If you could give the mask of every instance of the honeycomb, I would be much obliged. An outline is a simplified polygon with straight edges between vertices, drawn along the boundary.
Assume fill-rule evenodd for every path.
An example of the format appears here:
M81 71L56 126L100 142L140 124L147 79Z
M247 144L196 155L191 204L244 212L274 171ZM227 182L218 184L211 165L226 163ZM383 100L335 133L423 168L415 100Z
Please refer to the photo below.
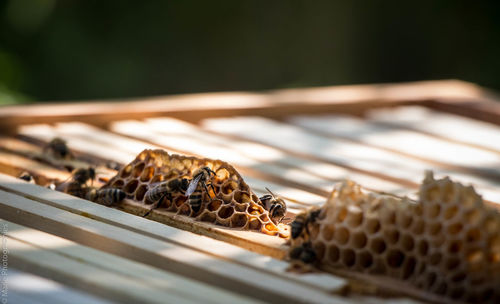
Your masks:
M174 193L171 198L165 197L159 202L158 207L178 214L192 217L197 220L242 230L250 230L262 232L269 235L278 235L286 238L285 232L280 229L271 221L268 211L264 208L259 199L251 190L236 170L230 165L223 161L184 156L174 154L170 155L162 150L147 150L143 151L130 163L122 168L103 188L117 188L122 190L127 194L127 198L137 201L149 207L155 203L148 200L146 194L148 190L161 182L176 178L183 178L192 179L194 171L199 168L208 167L216 173L211 181L216 191L210 190L210 194L203 191L201 208L196 213L192 210L187 197L180 193Z
M460 302L500 303L500 214L492 208L485 206L482 199L471 186L465 186L451 181L448 177L438 180L434 179L432 172L427 172L419 191L419 201L415 202L408 199L363 192L360 186L348 180L334 189L327 202L317 213L317 217L308 221L295 239L291 239L290 258L305 260L303 252L307 252L307 257L311 258L311 253L306 250L313 251L313 265L326 269L340 269L364 273L370 275L389 276L412 286L431 297ZM310 215L315 210L309 210L298 216L304 218Z

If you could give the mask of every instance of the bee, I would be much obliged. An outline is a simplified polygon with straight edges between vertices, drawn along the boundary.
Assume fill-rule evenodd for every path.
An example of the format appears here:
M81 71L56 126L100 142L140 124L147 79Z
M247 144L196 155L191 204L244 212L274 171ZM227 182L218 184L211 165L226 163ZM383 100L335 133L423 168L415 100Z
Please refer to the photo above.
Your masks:
M25 171L18 176L18 178L23 180L29 183L36 184L33 176L29 173Z
M72 175L72 180L79 183L85 186L88 182L90 179L92 186L93 182L96 177L96 172L94 168L90 167L86 168L81 168L73 170Z
M309 212L303 212L297 215L295 219L291 224L291 235L292 239L295 239L300 236L300 235L304 229L305 229L308 234L308 225L315 222L321 211L320 207L316 207Z
M54 137L43 149L44 153L48 152L53 156L56 158L61 159L73 159L74 157L65 140L58 137Z
M316 253L312 246L311 242L306 242L301 245L292 249L289 254L290 259L300 260L305 263L308 264L314 263L316 261L317 257Z
M203 188L210 197L210 193L207 186L208 181L213 177L216 173L208 167L204 167L196 170L193 174L193 178L189 184L185 195L189 197L189 203L191 207L194 212L198 212L200 210L202 202L202 192ZM215 193L215 189L212 183L208 184Z
M277 224L281 222L286 214L287 208L286 204L282 198L274 194L266 187L265 189L270 193L263 196L259 199L263 204L265 209L269 211L270 216L273 223Z
M126 193L120 189L113 188L99 189L94 188L96 187L92 187L86 192L85 197L86 199L103 205L108 206L112 205L121 201L126 197Z
M173 178L169 180L158 184L152 188L147 191L145 195L146 199L152 202L156 202L154 204L147 213L142 216L145 217L151 213L153 209L157 208L159 204L165 196L170 202L172 199L172 194L175 193L185 194L188 188L189 180L185 178Z
M56 190L64 192L79 197L84 198L88 190L88 182L91 181L91 185L93 185L93 180L95 179L96 175L95 169L91 167L87 168L81 168L73 170L72 174L67 180L56 186Z

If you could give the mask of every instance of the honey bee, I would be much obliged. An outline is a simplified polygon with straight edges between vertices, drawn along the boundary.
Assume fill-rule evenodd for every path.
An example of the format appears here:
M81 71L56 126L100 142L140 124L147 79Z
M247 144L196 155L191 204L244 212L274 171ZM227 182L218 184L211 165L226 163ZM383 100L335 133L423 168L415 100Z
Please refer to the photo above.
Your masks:
M78 197L85 198L86 194L88 191L88 182L91 181L91 185L93 185L93 180L95 179L96 175L95 169L91 167L87 168L81 168L73 170L72 175L64 182L56 186L55 190L64 192Z
M25 171L18 176L18 178L23 180L29 183L36 184L33 176L29 173Z
M189 203L191 207L194 212L198 212L200 210L202 202L202 194L203 188L211 198L207 185L208 182L216 173L208 167L204 167L196 170L193 174L193 178L189 184L185 195L189 197ZM210 185L215 194L215 189L211 182Z
M291 224L291 235L292 239L295 239L300 236L300 235L304 229L305 229L308 234L308 225L315 222L321 211L320 207L316 207L309 212L303 212L297 215L295 219Z
M317 257L316 253L312 246L311 242L305 242L299 246L294 248L290 251L289 256L291 259L300 260L305 263L308 264L314 263L316 261Z
M85 197L86 199L103 205L108 206L112 205L121 201L126 197L126 193L120 189L113 188L99 189L94 188L96 187L92 187L86 192Z
M74 157L65 140L58 137L54 137L43 149L44 153L49 153L54 157L60 159L73 159Z
M263 196L259 199L263 204L265 209L269 211L270 217L273 223L277 224L281 222L286 214L287 208L286 204L282 198L274 194L266 187L265 189L270 193Z
M185 178L173 178L169 180L161 183L160 183L147 191L145 195L146 199L152 202L155 202L148 212L142 216L145 217L151 213L154 209L158 207L159 203L163 200L164 197L171 201L172 199L172 194L175 193L185 194L188 188L189 180Z

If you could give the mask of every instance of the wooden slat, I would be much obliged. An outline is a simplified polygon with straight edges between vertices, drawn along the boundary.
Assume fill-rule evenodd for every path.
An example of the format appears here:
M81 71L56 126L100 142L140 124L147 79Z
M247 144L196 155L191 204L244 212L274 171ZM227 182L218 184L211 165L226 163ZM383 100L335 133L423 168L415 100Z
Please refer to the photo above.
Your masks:
M378 147L391 149L396 152L401 151L408 154L421 155L425 154L430 155L434 155L436 159L446 159L446 157L459 164L461 159L456 157L459 153L458 147L464 148L462 155L464 163L471 166L471 172L461 170L457 171L452 168L447 169L438 166L432 167L437 173L451 175L465 183L472 183L484 196L487 200L500 203L500 191L498 190L499 182L495 180L487 179L483 177L474 175L475 169L482 170L487 170L492 173L498 174L498 164L500 164L500 156L491 152L482 150L482 152L488 152L489 158L482 156L477 148L473 150L468 151L466 146L454 144L412 131L401 130L394 127L372 123L353 117L333 115L329 115L321 118L297 117L292 120L298 124L309 129L325 134L344 137L374 145ZM477 159L476 167L472 167L473 164L472 159ZM416 178L419 172L415 172ZM464 158L468 155L469 160ZM483 161L479 161L482 157Z
M7 279L8 288L7 303L40 304L64 304L68 303L77 304L113 304L110 301L90 295L63 285L51 280L9 267Z
M9 106L0 108L0 127L6 131L15 131L11 128L18 124L28 124L33 122L46 123L57 121L72 121L77 120L91 123L104 125L113 120L128 119L136 119L148 117L169 116L180 118L195 119L236 115L262 115L272 117L281 117L294 114L317 113L328 111L335 111L345 113L361 113L368 108L382 107L391 105L412 104L422 104L437 100L464 99L482 99L485 94L483 89L473 84L455 80L436 81L390 84L341 86L331 87L277 90L265 93L243 92L230 92L191 94L146 98L138 100L120 100L119 106L114 102L95 102L64 104L52 104L21 106Z
M140 301L151 301L151 296L157 303L165 300L186 303L197 303L201 302L214 303L226 302L231 303L249 303L256 302L248 298L236 295L213 286L209 286L183 277L142 264L128 260L119 256L105 253L47 233L32 229L0 219L0 223L9 229L6 234L9 238L35 247L33 252L23 258L28 259L37 255L39 251L55 257L50 261L61 265L63 260L73 264L80 263L76 269L66 269L70 270L77 270L71 280L65 280L61 283L76 286L84 283L92 273L87 273L84 268L94 268L93 272L99 272L110 280L113 277L126 278L135 285L134 289L139 289L141 298L144 293L152 294ZM130 285L115 284L113 291L128 294ZM43 272L47 267L46 263L40 264L35 260L30 260L28 264L34 264L41 269L37 271ZM53 277L59 277L56 273Z
M335 292L343 288L345 282L338 278L327 275L311 275L299 276L283 271L287 268L287 263L279 261L247 251L235 246L180 230L128 214L83 200L32 185L23 183L4 175L0 175L2 182L0 187L15 193L25 193L24 195L31 198L35 195L44 204L57 207L83 216L127 230L132 234L136 233L142 235L147 240L151 237L193 249L197 251L205 252L220 259L221 258L236 262L243 267L274 276L278 282L285 279L321 291Z
M371 121L390 125L394 127L416 130L424 133L436 136L440 138L468 144L500 153L500 128L496 125L461 116L433 110L428 108L415 106L405 106L396 108L368 111L367 118Z
M90 266L72 259L66 258L60 255L8 237L6 237L9 245L9 261L15 268L26 269L36 269L37 273L41 275L47 275L60 281L65 281L72 284L76 287L95 292L97 295L109 298L116 301L124 302L128 301L144 303L163 303L162 299L177 303L195 303L190 301L152 289L141 283L122 276L114 275L96 267Z
M489 174L493 176L499 176L500 172L490 167L500 162L500 157L497 153L442 140L425 134L408 130L402 130L395 127L374 123L365 120L352 117L335 115L331 115L324 117L297 117L290 119L299 125L323 133L350 139L385 149L389 149L412 157L432 162L447 167L453 166L456 170L462 169L469 172Z

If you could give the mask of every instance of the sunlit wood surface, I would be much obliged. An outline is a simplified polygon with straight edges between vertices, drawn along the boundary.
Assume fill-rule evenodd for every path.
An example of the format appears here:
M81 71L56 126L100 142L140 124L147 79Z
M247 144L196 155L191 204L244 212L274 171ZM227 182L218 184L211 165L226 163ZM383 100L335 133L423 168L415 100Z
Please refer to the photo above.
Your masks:
M257 195L263 195L267 187L284 197L288 204L287 222L304 209L314 205L322 205L337 182L350 178L373 191L413 197L426 169L431 169L439 176L448 175L466 184L472 184L492 206L500 206L500 126L490 123L499 111L492 94L475 85L458 81L440 81L390 85L375 85L283 90L258 93L209 93L131 100L120 103L104 102L0 108L3 131L0 138L0 224L10 227L5 234L10 254L9 267L49 279L90 297L94 301L157 303L242 303L275 302L302 303L413 302L413 293L371 278L354 277L367 285L364 289L340 272L336 275L321 273L298 274L287 272L288 262L284 261L287 247L285 240L250 232L237 231L177 217L162 209L155 210L151 220L133 214L145 208L127 199L120 208L110 208L24 182L13 177L26 170L34 174L39 183L67 180L69 173L55 162L41 162L37 156L43 153L43 146L54 137L64 138L78 157L70 165L80 167L110 161L124 166L145 148L161 148L169 152L224 160L234 165ZM97 186L117 172L112 169L100 168ZM380 299L378 287L392 292L393 297ZM49 303L52 297L42 298L40 303ZM14 296L23 296L14 290Z

